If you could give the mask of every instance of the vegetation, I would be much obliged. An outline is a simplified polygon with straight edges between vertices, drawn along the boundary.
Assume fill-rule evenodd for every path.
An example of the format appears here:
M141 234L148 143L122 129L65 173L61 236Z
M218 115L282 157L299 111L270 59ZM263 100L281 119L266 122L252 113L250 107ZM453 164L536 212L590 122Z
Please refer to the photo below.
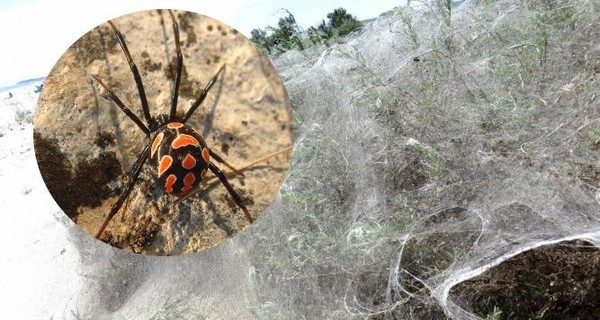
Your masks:
M303 50L304 46L301 40L301 29L298 25L294 16L289 11L285 10L287 14L286 16L280 18L276 27L268 26L266 30L260 29L253 29L251 32L251 36L250 40L269 54L276 53L281 53L294 48L301 50Z
M324 54L319 50L304 53L310 64L298 57L273 60L290 80L286 84L296 117L298 137L287 185L282 192L281 228L264 235L252 250L267 257L254 259L256 286L263 288L258 300L270 303L259 308L272 318L385 319L462 319L465 313L487 320L584 318L584 310L597 315L598 260L589 259L598 252L591 244L561 244L520 255L519 260L508 260L479 278L456 285L451 283L464 271L504 255L508 251L545 237L557 220L571 226L574 221L563 219L565 205L594 218L597 207L594 190L600 186L600 169L597 165L600 136L597 95L599 66L597 7L592 2L529 0L477 1L475 10L453 11L452 1L437 0L429 7L401 7L381 17L377 26L364 31L350 43L337 46ZM307 29L307 38L313 45L340 34L338 20L329 15L318 25ZM453 285L445 302L436 294ZM556 202L546 194L561 194ZM445 307L456 303L460 312ZM318 309L306 307L318 300Z
M312 26L307 29L306 33L299 27L293 14L286 10L287 15L280 18L276 27L269 26L264 29L252 29L250 40L269 54L278 53L282 53L291 49L305 50L306 45L304 40L308 40L308 43L313 45L323 43L328 45L330 40L335 38L344 36L362 27L362 23L349 13L343 8L338 8L327 14L327 20L323 19L321 23L316 27Z

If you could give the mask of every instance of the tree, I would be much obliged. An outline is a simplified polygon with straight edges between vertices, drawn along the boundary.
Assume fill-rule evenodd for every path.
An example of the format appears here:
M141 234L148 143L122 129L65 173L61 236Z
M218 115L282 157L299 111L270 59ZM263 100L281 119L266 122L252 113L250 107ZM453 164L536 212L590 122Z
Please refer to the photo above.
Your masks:
M333 28L331 25L331 23L326 23L325 20L322 20L322 21L317 28L322 34L327 40L327 38L331 38L333 35Z
M302 40L302 30L298 25L292 13L285 9L281 9L287 14L279 19L276 27L270 26L266 27L266 31L261 29L253 29L251 32L251 41L270 54L274 52L281 53L296 48L300 50L304 50L304 44ZM313 44L319 44L323 43L329 47L328 40L336 36L343 36L362 27L362 23L350 14L343 8L338 8L327 14L327 21L323 19L321 23L316 27L311 27L307 30L308 40Z
M344 8L340 8L336 9L332 12L327 14L327 18L329 19L331 27L335 29L335 28L339 28L344 22L345 20L354 18L349 14L348 14Z
M297 48L303 50L304 46L299 36L301 30L296 21L294 16L288 10L282 9L288 14L285 16L280 18L276 27L270 26L266 27L266 31L261 29L253 29L251 32L251 36L250 40L265 51L270 54L275 50L280 53L293 48Z
M343 36L353 31L362 27L362 23L355 18L351 15L343 8L338 8L326 15L329 20L329 25L332 29L336 30L339 36Z
M284 9L287 13L287 16L281 17L278 22L278 27L268 27L273 33L269 36L271 41L278 51L284 52L295 47L301 50L305 49L299 36L301 30L296 21L294 16L288 11Z
M312 43L317 43L311 39L318 39L314 34L311 38L311 33L318 33L320 37L318 43L325 41L331 38L335 35L342 36L349 34L349 33L362 27L362 23L350 14L343 8L338 8L327 14L328 21L323 20L316 28L309 29L309 37Z
M318 30L313 26L312 26L308 28L307 32L309 39L313 44L317 44L321 43L322 40Z
M271 48L272 50L266 31L261 29L253 29L251 32L251 36L250 40L259 47L264 49L269 53L271 53Z

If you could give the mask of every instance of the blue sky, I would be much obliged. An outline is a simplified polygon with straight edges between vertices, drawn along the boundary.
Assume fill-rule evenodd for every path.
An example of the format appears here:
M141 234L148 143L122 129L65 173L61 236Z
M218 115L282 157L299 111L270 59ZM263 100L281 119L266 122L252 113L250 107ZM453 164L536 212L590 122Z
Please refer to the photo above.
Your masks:
M196 1L182 0L136 0L124 1L114 0L92 1L56 0L1 0L0 5L0 24L2 48L0 52L0 87L10 85L22 80L45 76L63 53L74 41L91 29L109 19L135 11L162 8L171 8L191 11L207 15L227 23L247 36L253 28L263 28L269 25L275 26L279 18L284 14L280 9L284 8L293 13L300 26L306 28L317 24L336 8L343 7L350 13L360 19L372 18L403 3L402 0L343 1L339 0L223 0Z
M0 2L0 11L6 10L11 8L13 7L17 7L26 3L34 1L35 0L2 0L4 1Z

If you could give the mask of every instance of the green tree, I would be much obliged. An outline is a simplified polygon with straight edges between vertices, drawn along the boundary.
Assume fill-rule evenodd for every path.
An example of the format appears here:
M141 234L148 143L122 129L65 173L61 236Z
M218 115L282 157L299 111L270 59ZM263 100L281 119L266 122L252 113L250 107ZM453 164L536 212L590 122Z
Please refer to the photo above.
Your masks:
M309 29L308 27L307 33L310 41L314 44L318 44L322 42L321 36L318 30L313 26L312 25Z
M331 25L331 23L326 23L325 20L322 20L321 24L317 27L317 29L324 37L325 38L331 38L333 35L333 29Z
M261 29L253 29L251 32L251 36L250 40L260 48L262 48L268 52L269 53L271 53L272 49L266 31Z
M304 45L302 39L302 29L299 27L293 14L287 10L281 9L287 14L279 19L276 27L270 26L266 27L266 31L261 29L253 29L251 32L251 40L258 46L266 51L270 54L274 52L281 53L296 48L300 50L304 50ZM362 23L350 14L343 8L339 8L327 14L327 20L323 19L321 23L315 27L311 27L307 30L308 40L313 44L319 44L323 43L329 47L328 40L336 36L343 36L362 27Z
M281 53L293 48L297 48L303 50L304 46L300 38L301 29L298 25L293 15L288 11L284 9L287 14L286 16L280 18L276 27L271 26L267 26L266 30L260 29L253 29L251 32L251 36L250 40L271 55L275 49L276 52Z
M301 50L305 49L299 36L301 29L298 25L293 14L286 10L287 15L279 19L277 27L267 27L272 32L268 39L276 49L280 52L284 52L295 47Z
M327 14L327 18L329 19L331 27L335 29L335 28L339 28L344 22L345 20L354 18L349 14L348 14L344 8L340 8L336 9L332 12Z
M336 30L336 32L339 36L343 36L348 34L353 31L362 27L362 23L355 18L351 15L343 8L338 8L326 15L329 20L329 24L330 28Z

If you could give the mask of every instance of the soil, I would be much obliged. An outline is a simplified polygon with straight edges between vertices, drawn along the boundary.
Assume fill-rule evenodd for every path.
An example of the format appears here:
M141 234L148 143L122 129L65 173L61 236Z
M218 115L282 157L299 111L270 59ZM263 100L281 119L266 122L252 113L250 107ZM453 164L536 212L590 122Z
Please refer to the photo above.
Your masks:
M126 185L132 166L149 140L138 126L108 98L108 93L91 76L98 77L144 122L140 99L131 70L111 28L104 23L76 41L58 61L47 78L39 100L34 119L36 157L48 189L67 216L90 234L95 234ZM242 167L256 159L290 147L293 140L289 99L278 74L268 59L247 39L233 28L208 17L188 12L174 11L179 27L184 66L180 85L177 115L181 117L221 66L225 66L206 98L187 123L201 132L210 148L236 168ZM204 190L175 205L176 197L167 195L155 184L154 169L147 161L132 192L118 214L114 217L101 237L102 241L129 251L157 255L185 254L210 248L238 234L249 227L250 223L221 184L206 185ZM151 115L167 114L171 103L176 61L172 23L168 10L138 12L111 20L122 34L141 76ZM230 183L243 200L255 221L264 212L278 192L286 176L291 150L249 167L242 176L229 177ZM226 174L226 167L216 162Z
M456 286L451 293L457 301L462 301L465 309L472 309L474 313L484 318L492 314L495 310L501 312L499 319L578 319L583 320L600 319L600 252L597 247L582 241L575 241L540 247L523 253L507 261L479 276Z

